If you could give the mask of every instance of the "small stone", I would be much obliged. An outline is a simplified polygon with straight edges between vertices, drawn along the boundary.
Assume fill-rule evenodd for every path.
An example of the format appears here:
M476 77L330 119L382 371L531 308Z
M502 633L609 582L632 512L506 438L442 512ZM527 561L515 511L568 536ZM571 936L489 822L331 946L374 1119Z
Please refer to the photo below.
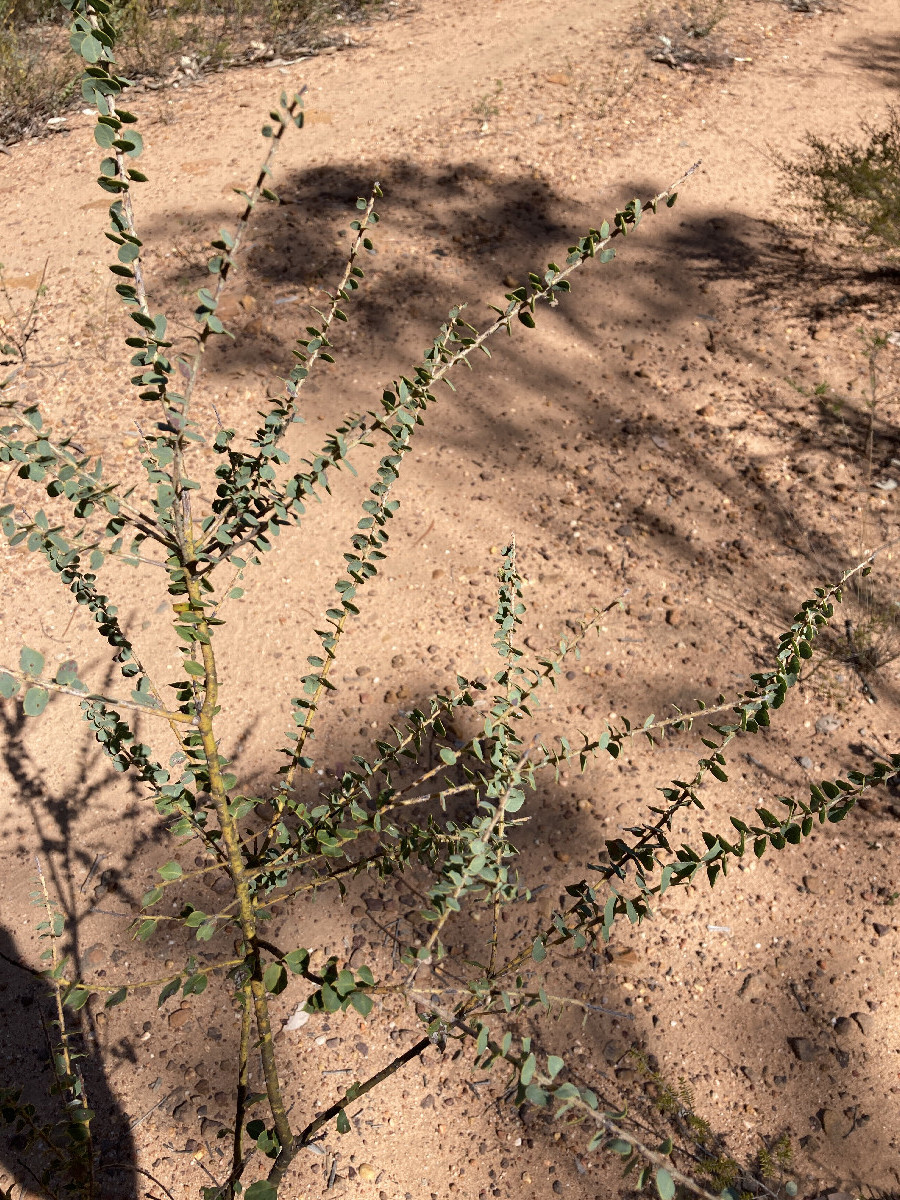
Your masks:
M616 1079L620 1082L626 1084L635 1082L638 1078L637 1072L631 1068L626 1067L615 1070Z
M377 1171L375 1167L368 1163L361 1163L358 1168L358 1174L361 1179L367 1182L374 1182L377 1177Z
M359 695L359 701L361 706L365 707L372 703L373 698L373 694L368 692L361 692Z
M819 892L821 889L821 884L819 876L813 874L803 875L803 885L807 891L814 894Z
M434 1096L428 1093L421 1101L420 1106L425 1109L433 1108L435 1103Z
M882 937L892 931L892 926L879 923L873 921L872 927L878 937Z
M361 1041L360 1041L355 1044L355 1048L357 1052L363 1057L367 1057L369 1052L369 1048L367 1044Z
M870 1013L857 1012L851 1013L851 1018L857 1025L864 1036L868 1036L872 1032L873 1024L873 1019Z
M562 1182L558 1179L555 1179L552 1185L552 1191L557 1194L561 1194L563 1190Z
M801 1037L791 1037L786 1040L795 1057L802 1062L810 1062L816 1057L816 1049L809 1039Z
M432 571L432 579L437 580L444 577L446 573L444 569L440 568L437 568Z
M404 667L406 662L404 654L395 654L391 660L391 667L394 669L399 669Z
M818 734L823 735L835 732L841 728L842 722L840 718L832 714L826 714L815 721L815 729Z
M356 675L362 677L371 674L371 668L365 665L361 665L356 668Z
M621 966L633 966L638 964L640 960L638 953L633 947L609 947L608 952L611 961L614 965Z
M493 472L486 470L480 472L480 479L485 482L492 482L495 477Z
M835 1021L834 1030L837 1035L843 1037L850 1035L853 1031L854 1026L850 1018L846 1017L840 1017Z
M797 761L802 769L809 771L813 769L813 760L807 756L798 756Z
M632 527L628 524L622 524L616 528L615 531L617 535L627 538L633 536L633 532Z
M611 1065L619 1061L625 1053L625 1048L622 1043L614 1040L609 1040L604 1046L603 1051L603 1055L607 1063Z
M823 1130L829 1139L842 1139L850 1132L850 1122L842 1113L831 1109L824 1109L819 1116Z
M184 1027L191 1019L191 1012L188 1006L183 1006L169 1014L168 1021L169 1027L176 1030Z
M365 900L367 911L382 911L384 907L384 903L382 899L377 897L370 897Z
M86 967L91 968L97 968L107 961L107 948L101 944L95 944L87 949L83 956L83 962Z
M290 1032L298 1030L307 1024L310 1018L310 1014L304 1010L302 1003L295 1010L285 1023L283 1029Z
M666 610L665 619L667 624L675 629L682 624L682 614L680 609L676 608L671 608Z
M568 853L561 851L554 851L554 857L563 864L569 864L571 857Z

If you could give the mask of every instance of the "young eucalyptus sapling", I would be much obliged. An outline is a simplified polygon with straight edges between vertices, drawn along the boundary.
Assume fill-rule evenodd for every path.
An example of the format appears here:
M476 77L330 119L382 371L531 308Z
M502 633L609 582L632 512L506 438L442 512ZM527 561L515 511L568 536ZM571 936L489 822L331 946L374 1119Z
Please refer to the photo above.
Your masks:
M121 684L91 691L70 661L51 672L41 650L23 646L19 660L0 666L0 694L37 718L57 691L74 701L113 768L134 778L180 848L192 839L201 865L190 871L173 855L143 896L133 933L144 942L178 922L221 953L199 967L193 954L162 978L86 981L73 973L60 949L65 932L52 916L43 932L52 941L45 977L63 1009L121 1005L142 988L185 999L215 984L242 1010L228 1163L203 1193L206 1200L272 1200L300 1152L332 1125L347 1132L358 1100L433 1046L468 1042L476 1067L506 1067L515 1102L547 1106L589 1128L589 1149L604 1146L640 1167L637 1177L668 1200L678 1183L699 1195L710 1194L673 1163L673 1146L648 1147L622 1112L610 1111L565 1066L507 1028L517 1013L548 1000L531 978L551 947L570 943L578 951L608 940L618 917L640 922L667 889L703 879L712 887L738 857L801 842L818 823L843 819L860 794L900 768L900 754L811 788L805 799L778 798L779 814L760 806L756 821L704 832L702 845L674 847L670 840L675 814L701 805L699 785L726 778L726 751L738 733L756 733L783 703L849 578L868 568L868 558L805 603L777 649L773 666L736 697L633 727L626 721L551 743L527 732L541 688L555 682L611 607L588 614L546 657L528 658L516 635L525 609L514 539L502 551L494 619L498 669L488 682L464 678L410 712L335 779L317 775L313 740L341 641L390 551L389 530L401 504L395 493L405 460L436 399L436 387L499 333L534 324L540 306L559 302L577 271L594 259L605 264L645 218L674 204L679 181L644 203L636 199L569 247L565 260L508 292L490 324L479 330L454 306L418 365L392 383L372 409L350 413L299 461L293 432L305 383L331 356L333 328L348 319L377 221L378 184L358 204L346 266L317 323L297 342L294 364L249 437L228 425L204 428L195 405L211 340L229 335L219 307L256 207L274 200L274 160L283 136L303 123L303 95L282 96L262 132L269 149L236 226L213 241L208 284L197 293L195 334L189 352L178 350L168 316L151 308L135 200L146 177L138 166L143 148L137 117L124 106L129 83L115 72L115 28L108 0L71 0L73 46L85 61L82 94L99 111L93 137L104 152L98 184L110 197L108 231L140 416L143 478L137 484L108 481L101 461L52 428L37 403L24 398L14 371L1 384L0 458L49 497L45 508L3 505L0 522L10 545L25 544L92 618ZM319 646L284 706L290 722L280 749L274 789L263 797L241 778L222 734L219 637L256 565L284 534L301 532L310 504L328 501L333 480L363 447L382 450L317 634ZM500 937L501 910L529 892L515 867L515 838L540 775L602 755L616 759L629 741L691 726L702 717L704 750L692 779L669 784L648 818L597 850L591 877L568 885L569 901L514 951ZM355 1010L369 1019L382 995L404 996L417 1004L423 1031L383 1069L347 1088L319 1109L289 1113L269 1003L293 974L307 981L309 1015ZM272 907L368 873L387 877L424 866L430 879L422 915L431 933L402 952L399 972L389 979L331 957L314 970L315 947L278 947L266 931ZM109 559L119 559L165 584L180 661L174 679L162 679L131 638L99 579ZM42 1170L76 1180L82 1196L99 1195L103 1166L80 1076L67 1066L61 1074L69 1121L81 1130L76 1142L37 1136L37 1118L12 1089L4 1092L0 1112L7 1124L32 1131L31 1152L48 1160ZM466 981L446 1005L416 980L447 965L446 929L470 902L485 905L492 931L483 963L453 962ZM227 894L210 913L183 898L186 883L212 875L227 881ZM458 711L486 707L477 734L430 753ZM214 460L210 478L196 479L187 468L191 445L208 446ZM265 1092L250 1094L248 1063L258 1057Z

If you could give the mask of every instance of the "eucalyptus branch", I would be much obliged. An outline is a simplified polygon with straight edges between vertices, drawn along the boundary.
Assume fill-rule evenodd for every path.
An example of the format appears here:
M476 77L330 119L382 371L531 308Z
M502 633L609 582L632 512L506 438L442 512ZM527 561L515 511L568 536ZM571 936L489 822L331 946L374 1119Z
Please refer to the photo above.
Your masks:
M371 428L391 434L393 426L389 423L405 413L412 415L434 400L429 388L447 377L454 367L469 360L478 349L490 355L485 343L502 329L511 334L513 318L530 328L534 326L534 311L539 303L557 304L560 295L570 290L569 276L590 259L598 257L601 263L611 261L616 253L610 242L636 228L647 211L656 213L661 202L670 207L675 202L678 187L700 166L698 162L668 187L643 204L637 198L616 214L613 228L605 221L599 230L592 229L570 248L564 269L551 264L544 277L530 275L531 292L524 286L507 294L507 305L503 309L492 306L500 314L497 320L480 332L460 318L460 307L451 308L449 319L425 355L423 364L415 369L415 380L401 379L395 391L386 391L382 402L384 413L368 412ZM304 510L296 505L296 484L286 491L292 502L290 507L279 501L282 514L276 512L274 503L264 500L253 513L253 530L249 533L242 532L234 523L226 527L229 545L215 554L212 546L204 547L199 556L212 566L233 554L236 547L250 540L256 549L267 549L270 543L266 533L299 517ZM337 453L325 457L312 482L314 486L324 483L325 472L347 458L350 451L364 440L362 434L348 442L340 435L336 437Z
M117 698L108 697L102 694L88 691L84 686L80 688L60 683L42 676L31 676L0 664L0 694L6 696L12 693L4 689L3 676L14 681L19 686L33 687L52 692L73 696L80 700L99 701L105 704L151 716L159 717L169 722L196 725L196 719L185 714Z
M541 688L551 686L618 600L585 615L548 655L530 659L516 643L525 603L512 540L500 559L493 644L499 665L489 681L464 678L395 721L335 779L319 779L311 749L338 658L365 587L385 566L399 482L414 438L434 410L436 389L501 331L533 326L539 305L557 306L576 271L594 257L606 263L647 213L674 204L677 188L696 168L645 203L634 200L570 247L565 261L510 292L481 330L453 307L417 366L394 379L370 410L352 413L293 465L284 444L311 369L331 358L332 336L362 282L361 255L372 248L379 185L358 205L352 241L340 278L294 352L296 361L278 398L265 405L249 439L222 424L203 430L194 403L211 337L227 334L218 312L255 208L278 197L270 187L276 153L289 124L302 125L302 92L272 111L266 156L233 232L220 232L194 314L199 326L190 354L175 355L166 315L153 313L131 190L146 178L136 165L144 146L113 59L117 34L111 0L67 0L73 16L71 44L86 64L81 93L98 110L94 139L110 155L101 162L99 185L108 194L116 289L128 312L136 397L161 411L155 433L141 436L142 492L102 482L102 464L65 438L50 437L37 406L0 403L11 414L0 432L0 460L69 508L61 525L15 504L0 508L0 528L10 542L36 554L91 617L132 694L122 701L88 690L69 661L50 678L41 653L24 646L17 669L0 667L0 698L21 697L21 715L37 718L54 692L79 699L82 716L114 770L123 772L166 825L178 856L189 843L205 852L196 870L165 861L144 893L131 932L141 942L177 924L202 944L223 939L233 947L147 980L95 983L74 977L51 943L46 980L56 993L60 1019L97 996L113 1009L140 989L159 988L158 1002L202 993L213 981L241 1007L228 1178L204 1189L205 1200L274 1200L291 1164L333 1122L347 1133L353 1104L434 1045L442 1050L449 1039L474 1039L476 1064L506 1063L517 1104L563 1104L558 1113L594 1125L592 1143L639 1165L639 1188L654 1178L661 1200L671 1200L677 1183L707 1200L708 1192L671 1166L671 1145L653 1150L587 1088L557 1079L566 1064L554 1056L539 1064L529 1035L494 1037L487 1023L571 1003L587 1014L604 1007L560 996L529 977L554 945L581 950L609 938L616 919L641 922L667 888L703 878L712 887L749 848L757 855L804 841L816 823L842 820L862 794L900 769L900 755L886 754L862 771L811 786L808 799L778 798L785 811L730 816L732 834L703 830L703 845L670 845L675 815L690 806L702 812L699 785L726 778L726 753L736 737L763 729L796 682L852 571L807 602L778 646L775 666L734 699L632 726L626 721L545 744L532 734ZM286 531L303 530L309 504L329 501L336 471L354 471L358 449L381 449L307 668L293 697L277 789L265 798L223 752L224 714L235 710L220 681L220 633L246 574ZM531 894L516 862L515 828L530 818L526 803L541 773L619 756L627 741L673 728L688 732L702 717L705 750L690 780L673 780L646 818L609 842L591 877L567 885L570 899L520 943L502 938L501 907ZM310 1020L352 1010L375 1025L375 1001L394 996L415 1004L426 1034L381 1070L319 1110L289 1112L272 1001L288 987L289 972L313 985L302 1007ZM282 947L267 922L293 899L333 885L343 900L354 876L398 880L415 865L426 933L416 949L402 946L398 923L392 935L403 969L377 982L369 965L312 958L322 947ZM108 556L164 572L173 643L181 652L172 702L164 703L96 576ZM485 962L462 966L442 940L452 916L473 902L491 915ZM215 497L208 501L187 470L195 444L215 455ZM0 1122L22 1130L37 1154L41 1140L22 1105L2 1091ZM161 717L176 736L177 753L160 760L158 726L141 742L136 712ZM213 914L196 907L191 886L215 874L229 883ZM446 1012L415 979L427 963L453 996ZM60 1081L82 1103L72 1053L56 1064ZM476 710L477 733L458 737L452 723L464 709ZM79 1189L64 1177L59 1189L90 1200L91 1181ZM161 562L140 551L148 538L165 548ZM264 1094L250 1094L253 1061L262 1072Z

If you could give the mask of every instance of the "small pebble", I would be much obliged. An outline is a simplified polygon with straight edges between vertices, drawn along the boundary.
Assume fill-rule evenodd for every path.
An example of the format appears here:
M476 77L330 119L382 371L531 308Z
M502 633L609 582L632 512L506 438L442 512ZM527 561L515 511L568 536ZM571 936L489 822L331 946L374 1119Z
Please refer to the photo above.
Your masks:
M795 1057L802 1062L810 1062L816 1057L816 1050L813 1044L809 1039L802 1037L791 1037L786 1040Z
M191 1019L191 1012L188 1007L183 1006L169 1014L168 1021L169 1027L173 1029L182 1029Z
M855 1012L851 1014L851 1018L857 1025L864 1036L868 1036L872 1032L873 1026L873 1019L871 1013Z
M815 723L815 729L817 733L821 735L835 732L841 728L842 722L840 718L832 714L826 714L819 718Z

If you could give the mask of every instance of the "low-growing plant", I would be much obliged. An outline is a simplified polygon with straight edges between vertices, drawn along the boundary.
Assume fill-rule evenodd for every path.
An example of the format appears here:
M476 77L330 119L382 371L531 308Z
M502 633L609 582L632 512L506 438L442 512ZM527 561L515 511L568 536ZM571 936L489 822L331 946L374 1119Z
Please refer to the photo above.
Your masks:
M372 6L365 0L182 0L161 5L149 0L117 0L113 7L118 29L118 67L133 80L161 80L192 79L206 72L237 64L307 53L329 39L328 30L338 21L363 17ZM72 53L56 0L6 0L0 7L0 146L46 131L48 122L72 106L78 91L79 59Z
M807 218L810 214L818 225L848 232L862 248L879 251L896 251L900 245L900 108L889 105L885 120L878 123L866 121L861 124L862 141L823 138L808 133L805 138L806 153L794 160L776 156L786 186L795 196L795 208Z
M0 263L0 355L13 357L4 365L14 365L27 361L28 345L37 332L38 326L40 301L46 293L46 277L48 264L45 260L44 267L39 278L34 287L33 295L28 303L20 306L12 298L8 280L4 276L4 264Z
M48 121L69 105L77 87L77 72L75 60L63 50L57 53L52 32L41 26L26 31L16 27L8 17L5 21L0 18L0 147L30 135L46 131Z
M529 731L541 689L554 684L616 602L573 622L548 655L529 658L518 639L525 604L513 538L502 551L494 619L498 669L489 681L465 678L415 707L333 778L320 774L328 749L317 750L324 698L336 688L333 666L374 578L391 554L390 529L400 510L397 488L408 454L437 400L436 386L519 325L532 329L542 307L563 301L577 272L594 260L606 264L643 221L674 204L679 182L643 203L636 199L571 244L563 261L506 293L491 324L477 329L454 306L418 365L389 385L371 410L349 413L316 447L299 445L300 398L310 377L332 359L333 338L364 280L361 263L373 247L379 186L359 201L346 266L317 322L300 338L281 391L245 430L218 421L203 429L197 408L207 348L227 332L219 308L257 206L275 200L273 162L286 131L303 123L303 95L282 96L262 132L269 150L236 227L215 239L188 351L177 348L169 318L149 307L143 247L133 201L143 181L141 136L114 61L116 31L107 0L71 0L73 45L85 61L82 96L99 111L93 137L104 152L98 184L110 197L108 240L117 248L111 268L124 309L142 432L141 481L108 481L101 461L56 430L12 374L1 385L0 459L47 497L42 507L9 503L0 508L0 526L9 542L35 555L94 623L111 659L107 685L91 688L71 660L49 669L42 650L28 646L0 669L0 695L25 718L39 717L57 694L75 703L101 751L166 825L175 849L143 896L132 934L142 943L180 926L199 946L161 977L86 980L70 967L68 931L47 894L44 969L30 968L57 999L56 1088L65 1104L62 1123L48 1126L12 1084L0 1094L0 1119L16 1133L29 1177L49 1195L97 1196L105 1168L82 1075L68 1048L65 1013L117 1007L145 989L187 1001L216 985L241 1011L227 1162L202 1190L205 1200L273 1200L299 1154L331 1127L348 1133L361 1099L429 1050L465 1049L478 1070L505 1072L510 1099L584 1128L587 1147L619 1155L638 1190L652 1183L661 1200L672 1200L677 1186L709 1198L710 1189L681 1166L672 1140L647 1146L625 1112L607 1105L567 1062L512 1028L519 1015L554 1004L539 975L554 946L583 951L608 941L617 922L640 923L666 891L696 882L715 886L740 857L801 844L819 824L844 820L859 796L900 768L900 754L879 757L865 770L813 784L800 799L784 797L678 847L671 841L675 816L703 808L700 786L726 777L731 742L767 727L797 681L847 582L869 570L872 553L806 601L778 644L771 666L736 696L633 726L625 720L553 742ZM336 475L380 445L381 455L344 553L344 567L315 633L319 646L285 703L286 730L269 788L240 777L223 735L222 628L241 619L239 601L264 555L305 525L310 509L329 500ZM619 755L632 740L692 729L700 720L703 749L692 776L666 785L647 816L597 851L591 877L569 882L565 901L517 947L503 935L503 909L531 893L516 869L516 840L539 777ZM293 975L306 982L306 1019L355 1010L378 1030L376 1006L382 997L404 997L416 1006L422 1030L380 1070L300 1112L289 1111L270 1004ZM421 918L430 931L400 953L394 975L379 979L370 966L316 953L319 947L277 945L267 928L273 909L326 890L343 899L346 882L365 873L391 879L415 869L427 875ZM110 561L153 570L140 602L155 608L164 589L180 664L170 680L140 650L99 577ZM483 908L489 932L477 962L448 946L448 929ZM192 883L215 877L226 887L209 912L190 899ZM482 710L475 734L453 738L448 733L462 712ZM454 985L438 994L419 975L439 971ZM200 444L211 453L207 475L188 451ZM263 1091L251 1091L251 1061L258 1061ZM242 629L244 647L263 630ZM182 864L188 844L197 869Z
M658 8L651 4L642 10L632 29L632 36L643 45L652 61L663 63L677 69L728 65L732 61L716 32L728 11L727 0L690 0L686 3L677 0L672 4Z

